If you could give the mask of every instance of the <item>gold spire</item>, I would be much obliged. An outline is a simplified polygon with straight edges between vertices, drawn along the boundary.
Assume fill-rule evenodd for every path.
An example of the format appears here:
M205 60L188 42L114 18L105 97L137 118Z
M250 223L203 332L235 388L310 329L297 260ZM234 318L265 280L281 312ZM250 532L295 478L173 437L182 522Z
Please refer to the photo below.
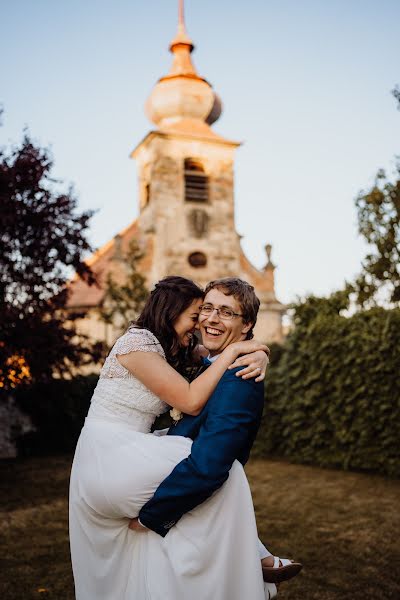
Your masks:
M177 44L184 44L190 46L190 52L193 50L194 46L192 41L188 35L186 29L184 18L184 0L179 0L178 7L178 26L177 33L175 37L172 41L170 45L170 50L173 51L173 46Z
M178 25L177 32L171 43L169 48L173 56L173 62L169 73L164 77L161 80L179 76L202 79L197 73L190 56L194 48L194 45L187 33L184 18L184 0L179 0L178 5Z
M184 28L184 0L178 0L178 19L179 25L183 25Z
M172 66L167 74L159 79L146 103L146 112L150 120L158 126L160 130L201 134L212 138L219 137L209 127L218 119L222 110L222 104L209 83L197 73L196 69L192 62L191 54L195 46L186 31L184 16L184 0L178 0L178 23L177 32L170 45L170 50L173 56Z

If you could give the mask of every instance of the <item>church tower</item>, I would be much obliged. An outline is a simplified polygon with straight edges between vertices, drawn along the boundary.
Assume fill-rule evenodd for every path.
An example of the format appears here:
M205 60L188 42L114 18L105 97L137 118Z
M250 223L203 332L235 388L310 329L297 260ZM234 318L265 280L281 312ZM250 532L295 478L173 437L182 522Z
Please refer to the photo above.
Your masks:
M82 323L82 330L92 336L111 341L119 333L116 325L104 329L104 323L99 322L98 307L102 305L108 272L122 284L126 275L123 256L132 240L136 240L144 256L137 269L146 277L149 288L162 277L172 274L188 277L203 286L212 279L230 276L239 276L254 286L261 303L255 334L261 341L282 341L282 318L285 308L276 298L274 287L274 266L271 260L271 246L266 245L267 261L263 270L257 270L248 260L243 253L234 220L234 157L239 143L225 138L214 132L211 126L221 115L222 104L209 82L198 74L191 58L194 46L186 31L183 10L183 0L179 0L178 31L170 45L172 64L169 73L159 79L146 102L146 113L155 126L135 148L131 155L136 160L138 168L139 216L91 257L88 262L98 278L98 286L89 288L86 283L78 279L71 283L69 308L83 310L86 315Z
M254 285L262 303L258 334L267 339L282 339L281 318L284 308L276 299L274 291L273 265L270 259L271 248L268 246L268 260L265 270L261 272L252 267L243 254L234 221L234 155L239 143L225 138L214 132L210 126L221 116L222 104L209 82L198 74L191 57L194 47L184 25L183 0L179 1L178 31L170 45L173 61L169 72L158 81L146 103L146 114L156 127L138 145L131 154L138 164L139 196L140 209L139 226L143 236L152 236L153 260L148 276L151 284L167 274L178 274L192 279L204 286L209 280L229 276L240 276Z
M203 285L209 280L220 276L237 274L240 270L238 246L239 242L234 225L233 190L233 170L234 152L238 143L223 138L215 133L210 126L221 115L221 102L209 83L197 73L191 59L194 46L186 32L183 17L183 3L180 2L178 31L170 46L173 57L172 65L169 73L158 81L146 103L146 114L156 126L133 151L132 156L137 160L139 176L140 222L143 233L154 235L154 260L150 277L154 282L164 275L177 273L195 280Z

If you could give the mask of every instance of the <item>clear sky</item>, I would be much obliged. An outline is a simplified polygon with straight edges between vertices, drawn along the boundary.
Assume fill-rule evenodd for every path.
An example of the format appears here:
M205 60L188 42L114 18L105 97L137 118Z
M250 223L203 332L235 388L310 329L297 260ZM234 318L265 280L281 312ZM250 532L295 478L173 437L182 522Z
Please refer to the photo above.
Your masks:
M354 199L360 190L370 187L378 167L393 171L395 154L400 154L400 113L390 92L400 81L400 0L186 0L186 25L196 47L193 58L199 73L211 82L224 103L223 115L213 128L224 136L245 142L236 155L236 228L243 236L244 251L258 268L265 264L264 244L273 243L273 261L277 264L276 287L279 299L286 303L307 292L328 293L356 274L366 250L357 233ZM36 142L52 147L56 176L75 186L81 210L91 208L99 210L92 221L91 240L98 247L137 217L137 190L135 165L128 154L151 127L144 114L144 103L157 79L166 73L171 62L168 47L177 27L177 0L2 0L0 24L0 100L5 112L0 130L1 144L20 141L25 125Z

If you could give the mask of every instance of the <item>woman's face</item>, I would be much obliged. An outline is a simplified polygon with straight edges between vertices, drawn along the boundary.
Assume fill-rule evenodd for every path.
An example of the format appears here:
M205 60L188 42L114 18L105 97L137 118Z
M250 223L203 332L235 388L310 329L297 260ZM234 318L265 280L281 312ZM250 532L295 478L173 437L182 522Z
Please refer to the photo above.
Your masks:
M188 347L198 324L198 319L200 312L200 307L202 303L202 299L200 298L194 300L189 307L182 312L174 322L173 326L178 336L179 342L182 347Z

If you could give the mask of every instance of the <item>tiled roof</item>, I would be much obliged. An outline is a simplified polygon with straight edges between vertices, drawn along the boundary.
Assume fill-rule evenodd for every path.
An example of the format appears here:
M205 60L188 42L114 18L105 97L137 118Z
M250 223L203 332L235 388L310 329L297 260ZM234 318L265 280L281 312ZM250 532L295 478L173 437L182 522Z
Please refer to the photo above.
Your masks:
M69 284L70 294L67 307L71 309L76 308L88 308L98 306L101 304L104 294L104 286L108 273L112 273L114 280L122 282L124 275L124 270L123 263L116 255L120 251L122 255L128 250L129 244L132 240L137 239L138 243L145 242L144 256L138 265L138 269L144 276L149 273L152 261L153 249L152 239L143 240L138 238L139 233L137 220L134 220L129 226L119 233L119 244L116 240L117 236L108 242L94 253L86 262L90 266L97 277L97 284L90 286L76 276Z
M255 287L256 291L260 294L264 295L268 298L269 295L271 301L278 302L276 299L274 287L274 270L268 268L261 271L254 267L247 258L241 249L240 256L241 277Z

